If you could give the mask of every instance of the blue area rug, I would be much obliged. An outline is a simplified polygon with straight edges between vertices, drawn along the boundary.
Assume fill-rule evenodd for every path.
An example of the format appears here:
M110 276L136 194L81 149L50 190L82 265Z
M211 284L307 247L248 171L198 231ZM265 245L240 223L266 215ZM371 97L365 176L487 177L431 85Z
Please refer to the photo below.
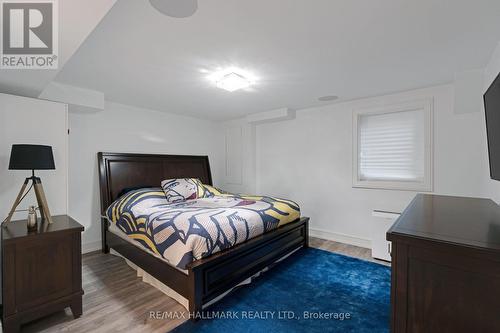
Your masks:
M257 279L251 284L238 289L204 311L205 319L195 322L189 321L176 328L173 332L203 332L207 333L226 332L352 332L389 332L390 272L389 267L312 248L307 248L299 251Z

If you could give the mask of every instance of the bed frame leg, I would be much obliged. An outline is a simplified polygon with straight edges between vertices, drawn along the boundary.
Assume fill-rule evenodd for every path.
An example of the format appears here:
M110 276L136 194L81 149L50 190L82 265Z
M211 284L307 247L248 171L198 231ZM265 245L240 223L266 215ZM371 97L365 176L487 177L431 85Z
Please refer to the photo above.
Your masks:
M189 315L191 319L191 320L195 322L200 320L202 316L202 305L200 304L193 304L190 299L189 304Z
M109 223L106 219L102 218L101 221L101 228L102 246L102 253L107 254L109 253L109 247L107 243L107 232L108 223Z
M190 269L188 273L189 279L189 314L192 321L198 321L201 317L203 308L202 299L202 292L203 288L202 273L196 270Z
M309 246L309 219L308 217L304 224L305 231L304 232L304 238L305 236L304 244L304 248L308 248Z

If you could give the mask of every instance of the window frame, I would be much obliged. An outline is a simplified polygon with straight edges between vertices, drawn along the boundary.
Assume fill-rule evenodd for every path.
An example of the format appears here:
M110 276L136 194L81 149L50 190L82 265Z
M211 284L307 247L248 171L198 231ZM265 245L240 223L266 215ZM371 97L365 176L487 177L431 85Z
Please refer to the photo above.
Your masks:
M380 189L429 192L433 192L433 141L434 103L433 98L419 100L389 105L387 105L353 110L352 118L353 128L353 151L352 188ZM423 109L424 115L424 180L420 182L414 181L391 181L361 180L359 174L359 120L362 115L374 115L385 114L409 111L422 110Z

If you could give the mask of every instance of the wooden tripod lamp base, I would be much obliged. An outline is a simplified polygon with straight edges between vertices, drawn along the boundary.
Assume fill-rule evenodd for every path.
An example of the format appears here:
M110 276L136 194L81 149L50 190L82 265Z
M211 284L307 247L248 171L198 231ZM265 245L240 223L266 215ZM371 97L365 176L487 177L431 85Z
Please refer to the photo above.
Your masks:
M35 176L35 170L54 170L55 166L52 148L51 146L28 144L14 144L12 146L9 165L9 170L31 170L33 176L26 178L5 222L10 222L13 215L20 203L31 189L32 186L34 189L42 222L52 223L52 219L40 178ZM24 193L27 186L32 181L32 185L28 190L28 192Z
M41 221L42 223L46 221L49 223L53 222L48 205L41 181L39 177L32 176L25 179L20 191L12 207L6 220L6 222L10 222L13 215L25 194L24 193L25 190L30 181L32 181L41 217Z

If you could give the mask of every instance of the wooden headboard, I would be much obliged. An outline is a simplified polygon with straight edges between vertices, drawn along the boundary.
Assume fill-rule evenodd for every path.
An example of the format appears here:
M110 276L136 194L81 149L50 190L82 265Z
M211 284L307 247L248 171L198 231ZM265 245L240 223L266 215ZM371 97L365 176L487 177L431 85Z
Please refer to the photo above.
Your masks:
M118 153L112 153L98 152L99 177L101 200L101 214L104 215L105 211L124 189L139 187L160 187L161 180L176 178L198 178L205 184L212 185L212 180L208 156L170 155L142 154ZM102 228L103 250L105 246L105 239L107 227L107 223L103 219Z

